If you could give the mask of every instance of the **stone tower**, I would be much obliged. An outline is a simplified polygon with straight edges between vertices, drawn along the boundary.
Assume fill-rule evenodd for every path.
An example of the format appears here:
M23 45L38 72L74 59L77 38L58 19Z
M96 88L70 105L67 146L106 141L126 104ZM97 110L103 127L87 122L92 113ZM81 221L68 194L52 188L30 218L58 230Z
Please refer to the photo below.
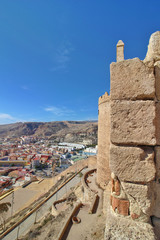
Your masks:
M98 125L98 146L97 165L97 182L100 187L104 189L106 189L105 188L110 180L109 158L110 144L110 97L107 92L104 95L99 98L99 106Z
M111 175L111 189L110 206L107 212L107 224L105 234L105 239L116 239L120 240L125 239L139 239L143 240L160 239L160 31L152 34L149 42L147 55L143 62L138 58L124 60L124 45L122 41L118 42L117 47L117 63L111 63L110 69L111 83L111 88L110 101L107 102L109 111L106 115L106 123L108 120L109 131L102 121L103 117L101 112L103 110L99 104L99 135L98 144L100 147L98 152L97 173L97 183L100 179L98 172L102 172L102 165L107 166L109 160ZM109 156L102 160L101 154L102 152L102 146L107 146L110 150ZM104 134L100 133L103 128L108 132ZM109 171L104 170L107 177ZM101 139L104 137L106 143ZM110 133L110 137L106 134Z

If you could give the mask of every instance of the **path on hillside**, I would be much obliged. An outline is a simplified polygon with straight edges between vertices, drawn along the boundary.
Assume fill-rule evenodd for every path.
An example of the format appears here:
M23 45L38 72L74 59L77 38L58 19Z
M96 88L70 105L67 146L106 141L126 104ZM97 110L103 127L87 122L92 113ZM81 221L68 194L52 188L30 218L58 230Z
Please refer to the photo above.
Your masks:
M103 192L96 184L96 173L94 172L86 179L90 181L89 182L88 185L91 190L96 191L99 197L98 206L95 213L94 214L90 214L88 213L90 206L89 204L85 204L85 205L81 207L77 215L81 220L82 221L78 224L72 224L69 226L70 228L69 230L63 238L63 240L74 240L72 239L81 240L85 240L83 239L91 240L96 239L100 240L104 238L103 227L105 223L104 216L102 212L103 202Z
M13 240L17 239L17 235L20 236L26 233L31 227L34 224L35 220L38 221L47 213L48 209L52 206L53 202L61 198L66 192L70 190L70 188L74 187L79 183L81 179L79 176L80 175L77 175L72 179L65 185L56 193L46 202L35 212L33 213L25 220L18 226L4 237L3 239L6 240ZM84 174L89 169L85 169L81 171Z
M21 187L19 188L9 195L2 200L0 201L1 203L10 202L12 205L12 199L13 201L13 209L11 206L6 214L6 219L11 216L12 213L13 215L26 207L28 207L31 203L35 201L42 195L48 191L53 185L53 178L47 178L49 179L45 179L39 184L36 182L31 183L31 184L24 188Z

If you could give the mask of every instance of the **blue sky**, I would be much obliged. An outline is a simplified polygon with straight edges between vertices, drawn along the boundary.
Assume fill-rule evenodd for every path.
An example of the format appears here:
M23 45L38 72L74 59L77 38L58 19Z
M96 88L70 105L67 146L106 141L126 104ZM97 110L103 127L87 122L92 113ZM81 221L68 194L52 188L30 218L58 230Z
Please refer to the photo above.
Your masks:
M98 118L98 99L105 91L109 92L110 86L110 82L109 67L110 63L115 61L116 55L116 45L119 39L123 40L125 44L125 59L137 57L143 60L146 54L149 38L152 33L160 29L160 0L136 0L132 1L124 0L121 1L117 0L112 1L102 0L0 0L0 78L1 82L0 101L0 124L10 123L20 121L49 121L72 120L94 120Z

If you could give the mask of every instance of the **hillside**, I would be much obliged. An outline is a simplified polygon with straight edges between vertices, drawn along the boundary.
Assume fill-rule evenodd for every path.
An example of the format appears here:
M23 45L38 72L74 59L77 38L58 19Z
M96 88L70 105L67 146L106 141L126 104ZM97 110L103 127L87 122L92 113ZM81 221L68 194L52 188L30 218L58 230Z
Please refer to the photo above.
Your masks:
M97 137L98 123L93 121L94 122L88 121L58 121L54 122L28 122L22 123L22 122L11 124L0 125L0 137L19 137L24 135L42 137L48 137L46 138L52 139L59 142L59 141L76 142L81 142L84 140L91 140L92 143L97 143Z

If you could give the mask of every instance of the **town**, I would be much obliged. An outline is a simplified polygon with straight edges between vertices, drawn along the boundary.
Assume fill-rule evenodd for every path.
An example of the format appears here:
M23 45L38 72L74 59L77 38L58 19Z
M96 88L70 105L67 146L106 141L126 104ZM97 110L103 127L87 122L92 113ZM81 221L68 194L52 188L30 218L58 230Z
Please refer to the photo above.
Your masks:
M22 187L26 186L32 182L41 180L46 178L50 178L54 177L64 170L78 161L86 158L91 155L96 155L97 151L97 146L87 147L87 145L74 143L68 143L64 142L55 145L53 141L51 140L28 136L23 136L19 138L6 138L0 139L0 197L12 190L16 187L22 186Z

